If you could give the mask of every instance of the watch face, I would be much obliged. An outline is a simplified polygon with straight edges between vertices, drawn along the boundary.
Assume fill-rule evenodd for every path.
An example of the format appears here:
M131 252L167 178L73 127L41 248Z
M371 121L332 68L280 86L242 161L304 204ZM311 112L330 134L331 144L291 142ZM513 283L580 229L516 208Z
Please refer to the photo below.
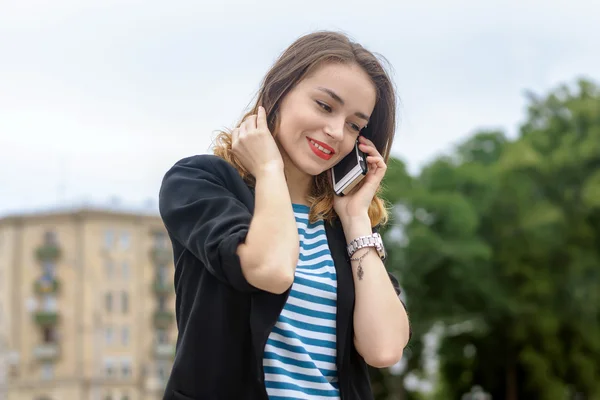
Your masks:
M377 248L380 258L384 259L387 255L381 236L378 234L377 233L378 250Z

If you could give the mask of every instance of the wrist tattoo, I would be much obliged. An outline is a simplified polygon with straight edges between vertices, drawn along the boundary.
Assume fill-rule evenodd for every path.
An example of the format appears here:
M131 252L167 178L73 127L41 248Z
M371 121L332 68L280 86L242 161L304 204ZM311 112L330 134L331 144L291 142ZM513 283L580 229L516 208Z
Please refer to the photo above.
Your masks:
M365 256L372 250L371 248L367 248L367 251L359 257L355 258L350 258L351 261L358 261L359 263L357 267L357 275L359 280L363 280L362 279L364 275L364 271L362 267L362 261Z

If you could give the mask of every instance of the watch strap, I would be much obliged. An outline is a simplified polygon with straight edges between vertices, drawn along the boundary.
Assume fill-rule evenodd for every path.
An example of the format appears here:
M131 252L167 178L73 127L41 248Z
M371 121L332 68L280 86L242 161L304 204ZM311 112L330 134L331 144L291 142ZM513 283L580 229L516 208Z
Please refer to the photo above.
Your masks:
M363 248L370 247L374 247L377 251L379 255L382 260L385 256L385 252L383 246L383 242L381 237L379 233L376 232L372 234L365 236L361 236L353 240L348 244L347 249L348 254L351 258L355 252Z

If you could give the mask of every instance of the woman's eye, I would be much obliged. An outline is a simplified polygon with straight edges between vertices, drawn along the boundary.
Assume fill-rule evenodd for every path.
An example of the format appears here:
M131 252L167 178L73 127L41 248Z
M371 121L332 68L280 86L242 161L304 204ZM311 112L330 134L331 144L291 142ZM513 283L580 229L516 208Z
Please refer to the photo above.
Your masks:
M323 109L328 112L331 112L332 110L330 106L325 103L318 101L316 101L319 106Z
M361 128L357 125L352 123L350 123L351 128L357 132L360 132Z

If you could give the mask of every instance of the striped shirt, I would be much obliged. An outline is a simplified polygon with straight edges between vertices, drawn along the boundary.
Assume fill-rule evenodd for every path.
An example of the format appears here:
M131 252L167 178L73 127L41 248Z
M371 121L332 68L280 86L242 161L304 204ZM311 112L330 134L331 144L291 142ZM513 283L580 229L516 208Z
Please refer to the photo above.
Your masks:
M327 241L323 220L312 223L308 222L309 206L293 204L300 242L299 258L292 287L287 301L266 343L263 361L266 388L270 399L339 399L339 391L336 362L336 311L337 287L336 272Z

